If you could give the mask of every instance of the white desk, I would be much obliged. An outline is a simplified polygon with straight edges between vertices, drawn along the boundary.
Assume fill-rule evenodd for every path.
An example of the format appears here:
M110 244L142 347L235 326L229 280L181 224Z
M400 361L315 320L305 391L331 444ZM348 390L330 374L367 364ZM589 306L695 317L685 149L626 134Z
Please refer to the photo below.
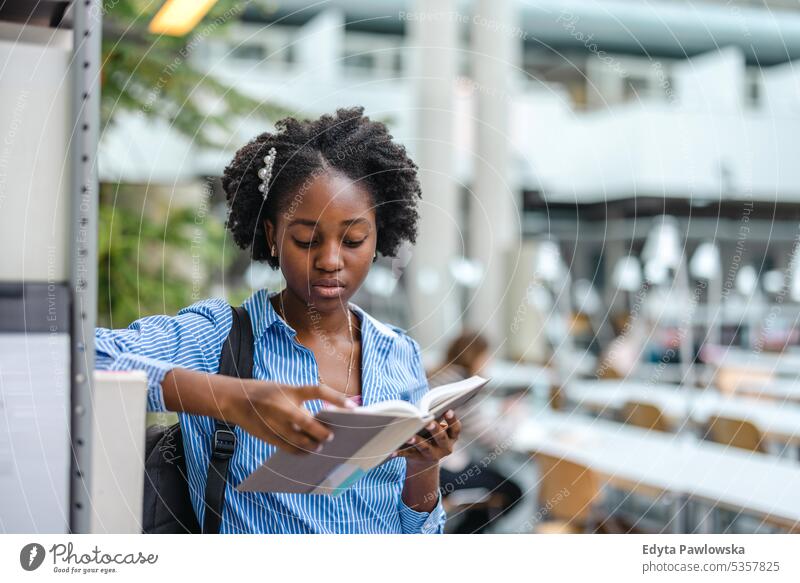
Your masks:
M710 383L713 376L713 370L710 366L700 363L695 364L689 376L685 378L684 370L681 364L677 363L661 363L641 362L636 365L635 371L627 378L641 382L656 383L667 383L680 384L686 382L687 378L698 382L704 386Z
M709 359L719 366L728 366L758 370L781 377L788 377L795 380L800 372L800 354L794 353L769 353L735 347L716 347L716 353Z
M530 389L543 395L552 387L561 385L593 374L596 366L596 358L588 352L582 351L569 356L565 365L560 370L555 361L549 367L523 362L519 362L497 359L492 362L486 375L491 378L492 385L501 390L514 390L522 388Z
M703 425L713 416L725 416L752 422L769 438L796 445L800 443L800 406L792 403L781 403L738 396L726 396L712 389L698 390L678 386L632 382L627 380L578 381L565 387L564 393L567 398L578 405L600 411L619 410L630 400L651 404L659 408L669 422L675 425L688 418Z
M775 379L762 383L755 382L739 385L736 390L740 394L756 397L770 399L781 403L786 402L800 403L800 380L780 379Z
M749 513L785 526L797 526L800 522L800 467L793 462L694 439L688 436L649 431L600 419L592 419L556 412L539 412L518 429L512 446L519 451L554 456L585 465L603 478L617 484L626 484L628 488L642 486L662 492ZM675 511L681 511L685 505L679 504ZM686 522L684 518L675 522L682 525Z

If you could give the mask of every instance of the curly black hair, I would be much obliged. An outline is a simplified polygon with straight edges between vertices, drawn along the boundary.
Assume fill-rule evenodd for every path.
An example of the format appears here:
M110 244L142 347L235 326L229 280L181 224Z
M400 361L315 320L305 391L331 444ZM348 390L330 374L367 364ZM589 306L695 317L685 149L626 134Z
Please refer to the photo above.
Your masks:
M376 212L377 234L377 250L381 255L393 257L403 241L415 242L418 219L417 202L421 195L416 165L407 155L405 147L394 142L386 126L365 116L362 107L338 109L334 115L324 115L315 120L300 120L290 117L277 121L275 133L263 132L237 151L234 158L224 171L221 184L226 193L229 210L227 225L236 244L244 250L251 246L253 259L267 262L274 268L278 268L278 259L269 254L264 223L266 218L277 224L278 214L290 208L301 185L322 171L337 171L367 188ZM276 154L266 202L257 187L261 182L257 171L264 165L263 158L273 146Z

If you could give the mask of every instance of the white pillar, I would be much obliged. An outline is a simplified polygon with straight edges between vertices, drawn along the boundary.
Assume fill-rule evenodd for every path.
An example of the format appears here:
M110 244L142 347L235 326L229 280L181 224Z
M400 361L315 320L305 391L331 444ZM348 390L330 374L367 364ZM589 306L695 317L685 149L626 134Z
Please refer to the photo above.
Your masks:
M341 67L344 48L345 16L341 9L329 8L319 13L300 28L295 37L295 46L298 68L305 74L311 76L319 83L330 86L341 78Z
M472 74L475 85L476 110L472 189L470 201L469 255L483 264L485 275L470 304L467 316L471 326L483 331L495 347L500 347L507 337L510 318L506 291L510 280L510 270L515 268L519 245L521 219L518 204L518 189L512 176L509 136L509 112L512 105L511 84L522 40L515 20L512 0L476 0L472 23Z
M423 349L443 350L446 339L460 330L460 295L454 287L448 268L448 260L460 253L458 217L458 186L455 174L453 150L454 83L457 72L459 18L455 0L440 0L434 3L424 0L417 0L408 19L410 47L415 59L411 80L415 89L416 127L413 149L422 187L421 218L419 235L412 255L407 283L412 312L410 332L420 343Z

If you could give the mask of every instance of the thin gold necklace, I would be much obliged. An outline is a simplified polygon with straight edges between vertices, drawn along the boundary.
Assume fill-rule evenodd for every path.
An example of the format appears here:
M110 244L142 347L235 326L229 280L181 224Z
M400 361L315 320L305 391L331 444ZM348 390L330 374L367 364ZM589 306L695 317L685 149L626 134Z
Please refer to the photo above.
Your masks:
M344 392L347 396L351 379L354 360L354 339L351 315L350 309L348 307L348 329L351 341L350 348L350 352L348 368L347 381ZM291 328L291 324L288 322L288 318L285 315L281 299L279 303L278 313ZM317 364L318 372L319 384L327 384L324 380L321 372L321 368Z

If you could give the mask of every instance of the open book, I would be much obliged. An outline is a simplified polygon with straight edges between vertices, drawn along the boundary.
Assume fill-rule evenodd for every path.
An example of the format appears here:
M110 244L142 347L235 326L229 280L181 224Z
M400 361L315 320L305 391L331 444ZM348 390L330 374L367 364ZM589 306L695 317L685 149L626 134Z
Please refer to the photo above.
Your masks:
M319 453L293 454L278 450L236 488L241 491L279 492L339 495L367 472L387 459L389 455L413 436L421 432L430 421L440 419L450 408L456 411L476 395L489 380L477 376L462 381L440 386L427 392L417 405L399 400L386 401L355 409L333 408L323 409L315 417L333 431L335 439L324 444Z

